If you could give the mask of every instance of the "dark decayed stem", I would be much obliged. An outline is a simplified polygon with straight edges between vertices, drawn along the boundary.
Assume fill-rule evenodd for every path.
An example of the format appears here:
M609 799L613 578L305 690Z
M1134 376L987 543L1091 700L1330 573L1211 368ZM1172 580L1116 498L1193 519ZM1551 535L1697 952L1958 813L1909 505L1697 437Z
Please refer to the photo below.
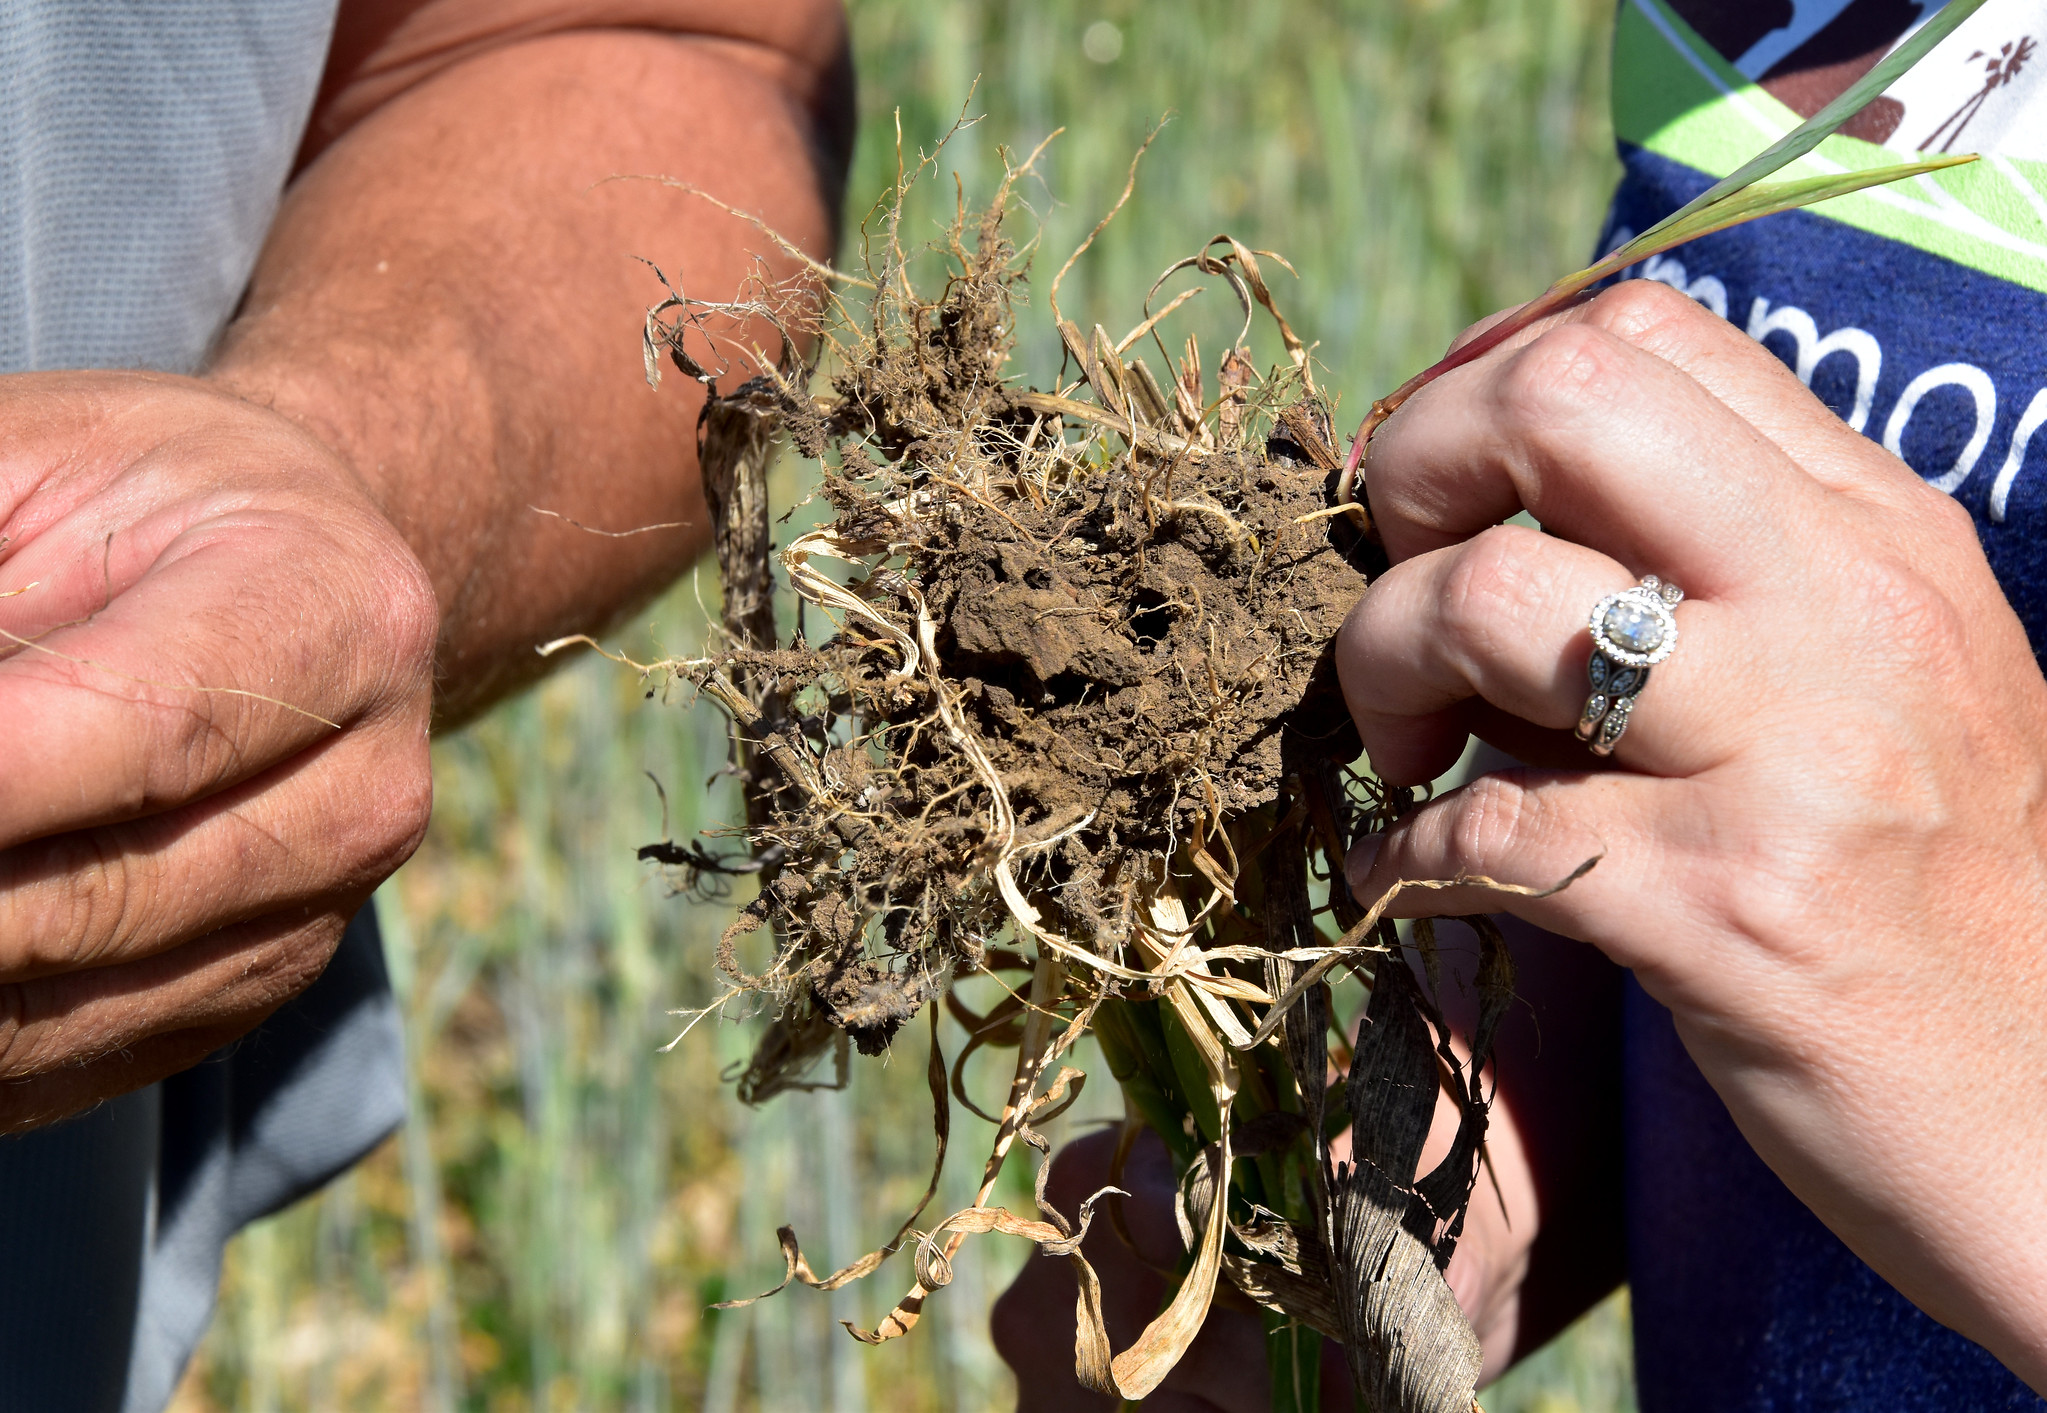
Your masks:
M709 507L723 591L722 624L727 636L743 647L761 650L774 646L775 630L771 561L772 537L766 474L774 452L779 416L771 386L756 378L729 395L709 397L699 423L699 462L705 496Z
M772 524L767 482L781 421L775 383L754 377L729 394L719 395L713 385L699 421L699 464L722 585L721 627L733 645L762 652L776 646ZM785 702L742 668L730 694L716 693L741 728L734 740L735 762L743 789L749 837L755 840L762 900L768 898L782 868L775 851L762 850L759 843L782 811L780 796L792 791L816 797L818 790L787 738ZM778 1016L763 1035L740 1088L742 1100L763 1102L781 1089L779 1082L756 1083L755 1076L799 1072L827 1046L836 1049L841 1084L845 1065L845 1040L816 1011L800 1009ZM778 954L786 942L782 916L771 909L769 918Z
M766 474L774 455L780 418L772 383L756 377L726 396L711 393L699 421L699 463L723 591L721 622L725 634L735 645L754 650L772 650L776 640L771 518ZM755 838L774 819L776 794L791 784L750 735L763 739L781 726L782 707L772 693L762 694L742 675L736 684L741 693L759 703L760 721L737 742L738 764L744 791L749 829ZM772 882L773 871L763 868L760 881L764 892Z

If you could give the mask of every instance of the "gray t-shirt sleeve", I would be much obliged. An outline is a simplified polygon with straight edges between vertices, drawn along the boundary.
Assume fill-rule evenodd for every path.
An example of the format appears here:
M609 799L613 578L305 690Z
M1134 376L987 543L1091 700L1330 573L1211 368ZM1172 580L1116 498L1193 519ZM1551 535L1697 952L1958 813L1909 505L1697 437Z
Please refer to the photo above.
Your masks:
M190 372L199 366L240 299L273 217L314 100L331 38L337 0L6 0L0 7L0 371L118 367Z

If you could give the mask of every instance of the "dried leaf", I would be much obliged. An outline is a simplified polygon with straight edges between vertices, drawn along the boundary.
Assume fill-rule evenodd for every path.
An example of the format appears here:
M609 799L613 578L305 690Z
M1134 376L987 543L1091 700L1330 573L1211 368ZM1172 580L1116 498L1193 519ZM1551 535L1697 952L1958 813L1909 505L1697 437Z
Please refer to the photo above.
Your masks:
M899 1249L938 1190L950 1137L950 1108L947 1091L947 1071L939 1034L939 1007L931 1005L931 1040L926 1079L932 1096L936 1150L931 1176L925 1192L913 1211L905 1218L889 1242L825 1277L818 1277L804 1255L793 1227L784 1226L777 1229L778 1242L785 1259L785 1276L774 1288L754 1297L715 1303L713 1309L738 1309L778 1294L794 1280L821 1291L832 1291L871 1273Z
M1226 1252L1223 1258L1223 1270L1235 1288L1254 1301L1294 1319L1329 1338L1341 1342L1345 1336L1327 1268L1311 1274L1296 1273L1277 1264L1255 1261Z
M1218 380L1222 390L1218 410L1217 444L1225 451L1235 450L1242 446L1246 399L1245 390L1255 381L1255 370L1242 349L1234 347L1224 353L1218 372Z
M1209 249L1220 242L1228 244L1242 269L1252 295L1267 311L1276 325L1289 358L1302 374L1307 392L1313 397L1316 391L1306 347L1279 310L1264 279L1256 255L1262 255L1274 260L1293 274L1292 266L1273 251L1253 251L1226 233L1217 236L1209 242Z

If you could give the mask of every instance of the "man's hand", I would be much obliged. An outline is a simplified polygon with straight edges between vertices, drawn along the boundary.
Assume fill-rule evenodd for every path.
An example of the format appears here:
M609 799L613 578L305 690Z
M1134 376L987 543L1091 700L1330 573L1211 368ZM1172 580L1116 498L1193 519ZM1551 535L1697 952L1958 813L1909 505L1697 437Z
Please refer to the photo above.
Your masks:
M802 266L744 218L635 173L687 182L825 258L850 130L843 16L835 0L518 0L345 0L299 172L272 227L246 300L204 379L82 373L0 379L0 594L0 698L10 726L0 796L0 1131L46 1121L185 1066L244 1031L318 975L350 914L418 842L427 810L426 713L458 722L541 672L535 646L567 632L600 630L668 584L707 541L692 437L703 390L679 378L658 394L645 387L638 341L646 309L665 292L639 257L657 261L695 295L727 299L754 275L779 281ZM771 331L732 327L722 354L739 370ZM622 538L593 535L556 516L618 531L669 526Z
M0 759L0 1132L29 1126L184 1067L253 1024L319 974L353 911L422 837L430 803L427 733L437 612L421 565L336 456L281 417L192 380L145 374L50 374L0 378L0 710L9 723Z
M1404 880L1476 875L1547 885L1597 855L1592 873L1544 900L1458 890L1403 895L1395 912L1453 914L1504 906L1541 927L1597 945L1673 1011L1687 1047L1762 1157L1847 1244L1931 1315L1983 1344L2036 1389L2047 1389L2047 1225L2036 1196L2047 1157L2047 1031L2038 1020L2047 977L2047 684L1961 508L1829 413L1772 355L1661 285L1634 281L1429 386L1380 429L1365 467L1370 504L1395 566L1368 590L1339 639L1338 666L1376 771L1398 784L1426 781L1451 763L1471 729L1520 758L1559 767L1495 773L1421 809L1352 857L1353 891L1370 901ZM1570 736L1588 692L1586 614L1596 600L1650 572L1684 586L1678 651L1655 671L1608 771ZM1525 507L1547 534L1497 525Z

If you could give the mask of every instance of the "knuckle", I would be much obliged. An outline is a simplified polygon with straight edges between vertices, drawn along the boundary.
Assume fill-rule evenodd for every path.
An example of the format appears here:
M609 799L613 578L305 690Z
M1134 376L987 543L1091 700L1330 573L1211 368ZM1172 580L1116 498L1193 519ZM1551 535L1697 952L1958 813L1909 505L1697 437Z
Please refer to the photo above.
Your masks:
M1632 278L1600 294L1590 307L1593 323L1629 343L1663 342L1674 326L1697 327L1704 321L1719 321L1697 301L1658 280Z
M1450 639L1481 658L1491 657L1499 645L1500 635L1524 615L1525 607L1540 594L1539 571L1532 561L1531 542L1541 539L1537 533L1520 526L1494 526L1461 545L1445 578L1439 607L1443 629Z
M1460 789L1453 798L1457 803L1447 822L1446 839L1450 855L1464 871L1489 873L1497 861L1509 856L1528 835L1532 822L1533 802L1530 792L1516 781L1488 775Z
M137 914L142 910L147 889L135 860L101 831L92 831L76 837L73 873L80 885L66 890L72 900L70 915L57 940L67 958L86 964L120 952L135 934Z
M147 714L146 750L121 786L121 804L115 818L141 818L185 802L245 770L255 730L256 705L247 697L208 689L235 683L246 674L240 665L212 653L194 652L177 664L167 690L153 695L141 709Z
M1507 426L1525 436L1537 438L1574 425L1591 409L1611 402L1634 376L1625 345L1610 332L1586 324L1567 324L1547 331L1512 358L1503 369L1495 392L1497 414Z
M0 984L0 1080L16 1079L32 1072L30 1025L33 1010L26 985L21 983Z
M273 919L224 930L190 946L204 947L205 957L179 987L157 994L148 1019L152 1029L229 1025L245 1030L308 987L321 975L339 944L349 912L321 910L285 924Z
M407 552L400 550L372 585L376 604L364 618L370 631L363 645L370 660L366 665L383 698L396 700L401 710L425 710L429 700L441 621L435 593L424 568Z
M376 566L366 588L374 600L376 621L393 653L414 658L431 655L439 630L439 611L436 593L427 570L393 526L381 523L376 527L379 541L368 561Z
M1925 483L1919 482L1926 496L1925 512L1929 521L1928 533L1950 551L1963 549L1980 554L1981 542L1977 525L1972 513L1956 498Z
M410 858L424 840L432 810L432 780L424 734L420 733L419 742L370 775L367 789L355 790L337 803L331 826L310 844L317 856L300 855L324 881L320 887L358 895L372 890Z
M150 888L147 870L104 831L93 830L62 836L16 851L0 875L0 935L6 938L9 965L29 973L95 965L123 951L135 939Z
M387 828L387 846L378 862L380 870L379 881L407 860L423 841L432 814L433 790L429 756L422 737L419 747L399 769L394 771L385 786L380 811Z
M1392 566L1367 584L1352 605L1338 631L1339 650L1355 653L1369 653L1378 638L1381 624L1387 614L1398 609L1394 606L1406 596L1407 585L1421 570L1419 561L1408 561Z
M408 553L399 572L393 572L390 597L386 600L390 635L396 655L402 660L430 670L440 631L440 618L436 594L425 569Z
M429 702L440 629L438 602L427 570L389 521L353 506L354 512L320 531L311 551L320 561L318 604L313 615L326 630L310 643L316 654L303 665L307 677L328 683L337 710L356 720L425 711Z
M1400 566L1394 566L1368 585L1353 602L1338 630L1337 637L1340 652L1346 653L1357 650L1370 639L1370 620L1374 590L1382 586L1400 570Z
M1416 571L1411 563L1395 566L1369 585L1349 611L1337 634L1336 667L1346 699L1354 709L1371 710L1380 699L1380 688L1384 682L1382 645L1391 639L1386 630L1404 598L1402 588Z
M1917 674L1933 673L1936 677L1968 672L1963 657L1972 638L1970 620L1943 590L1908 564L1877 559L1865 561L1844 583L1848 610L1873 628L1873 653Z
M264 948L249 961L247 1010L266 1012L305 991L323 972L336 951L346 925L345 917L324 915L309 924L290 931L275 946Z
M1701 893L1711 898L1714 911L1732 931L1775 959L1814 971L1828 971L1844 960L1844 944L1852 948L1852 937L1837 925L1846 912L1836 884L1838 857L1809 841L1832 834L1824 821L1810 822L1800 838L1775 834L1736 850L1732 864L1700 880Z

